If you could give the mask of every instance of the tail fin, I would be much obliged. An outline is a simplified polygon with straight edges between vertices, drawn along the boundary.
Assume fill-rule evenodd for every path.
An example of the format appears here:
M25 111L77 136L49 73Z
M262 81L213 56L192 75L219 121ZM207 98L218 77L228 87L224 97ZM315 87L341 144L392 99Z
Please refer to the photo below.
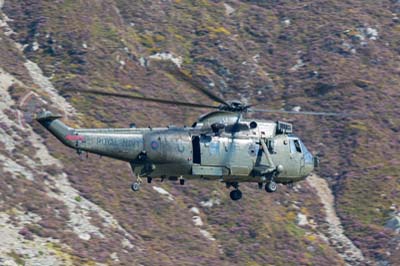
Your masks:
M40 122L43 126L45 122L53 121L53 120L61 118L63 116L53 114L52 112L45 110L43 110L43 111L38 114L37 113L36 119L39 123Z
M36 120L43 126L48 130L58 139L64 144L68 146L73 148L74 147L74 143L67 137L70 136L74 133L74 129L67 126L62 122L58 119L62 117L60 115L56 115L49 111L43 110L45 111L43 111L37 115Z

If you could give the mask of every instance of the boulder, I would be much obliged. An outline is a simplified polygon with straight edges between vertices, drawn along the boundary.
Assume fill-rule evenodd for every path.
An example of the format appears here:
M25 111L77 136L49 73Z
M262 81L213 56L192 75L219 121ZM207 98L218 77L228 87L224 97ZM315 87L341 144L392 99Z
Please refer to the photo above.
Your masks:
M385 227L388 228L392 229L393 230L397 233L400 233L400 216L396 216L398 215L394 216L386 222Z

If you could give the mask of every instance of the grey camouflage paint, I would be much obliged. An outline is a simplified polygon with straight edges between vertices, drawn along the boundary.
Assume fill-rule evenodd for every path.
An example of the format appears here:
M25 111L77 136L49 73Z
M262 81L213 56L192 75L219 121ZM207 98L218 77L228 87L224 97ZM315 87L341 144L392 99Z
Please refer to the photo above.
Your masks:
M313 157L297 137L277 132L277 123L272 121L248 120L243 119L241 114L222 111L213 112L200 117L194 127L186 128L130 128L74 129L67 126L59 120L60 116L55 115L47 110L37 116L37 120L64 144L80 152L89 152L129 162L135 174L144 176L159 177L181 176L188 179L199 178L213 180L245 182L261 182L263 176L268 178L276 174L275 181L279 183L288 183L302 180L310 174L314 167ZM199 148L201 163L193 163L194 156L192 138L199 137ZM212 131L210 126L215 123L223 123L226 129L216 133ZM301 152L292 152L290 145L296 138L300 145ZM268 144L268 154L264 155L261 140ZM254 129L250 126L252 122L258 123ZM235 130L235 126L240 126L240 130ZM278 166L281 171L277 172Z

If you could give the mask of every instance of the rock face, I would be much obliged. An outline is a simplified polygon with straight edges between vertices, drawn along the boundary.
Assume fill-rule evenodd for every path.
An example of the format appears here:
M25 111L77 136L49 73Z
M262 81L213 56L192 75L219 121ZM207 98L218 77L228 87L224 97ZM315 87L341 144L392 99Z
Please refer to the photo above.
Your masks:
M307 216L301 213L298 213L296 219L297 224L300 226L305 226L309 224L307 218Z
M354 245L354 244L344 233L343 227L339 218L336 213L334 206L334 198L326 180L323 179L315 175L311 175L306 181L317 191L317 194L323 204L326 216L326 220L328 224L328 229L326 234L330 236L324 238L329 241L331 245L335 247L342 258L350 265L361 265L365 263L371 264L367 262L363 255L361 250ZM307 220L303 217L303 224L307 224ZM299 225L301 220L299 218Z
M400 233L400 215L396 215L394 216L386 222L385 227L390 229L396 232L397 234Z
M400 206L399 173L400 93L400 68L398 64L400 37L398 14L400 10L399 1L324 1L324 5L311 1L199 1L177 0L166 1L92 0L84 1L0 0L0 230L5 240L0 242L0 264L51 265L190 265L197 264L230 265L327 265L390 263L394 266L400 260L398 235L385 225L391 221L389 206ZM242 185L244 196L241 202L230 202L226 188L221 183L189 180L185 186L154 180L152 186L143 186L140 193L133 194L128 188L132 178L127 164L89 155L80 157L60 144L34 121L34 114L43 107L63 114L66 124L77 127L122 127L134 122L140 127L191 124L205 111L73 94L65 90L71 88L112 88L151 97L210 103L202 93L152 63L160 59L173 61L196 81L228 100L238 99L267 108L300 110L355 112L369 117L327 118L246 114L255 118L287 120L294 123L295 131L314 154L318 153L321 160L319 175L328 178L333 191L332 195L326 183L303 182L292 190L281 186L276 194L267 195L253 184Z

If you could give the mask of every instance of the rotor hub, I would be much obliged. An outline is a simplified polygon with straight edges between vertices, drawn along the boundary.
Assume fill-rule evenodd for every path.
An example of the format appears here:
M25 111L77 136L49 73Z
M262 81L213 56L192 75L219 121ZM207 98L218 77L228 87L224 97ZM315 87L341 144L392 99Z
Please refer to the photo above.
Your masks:
M250 105L246 105L239 101L235 101L237 100L233 101L228 101L227 104L221 104L218 108L218 109L223 111L238 112L246 112Z

